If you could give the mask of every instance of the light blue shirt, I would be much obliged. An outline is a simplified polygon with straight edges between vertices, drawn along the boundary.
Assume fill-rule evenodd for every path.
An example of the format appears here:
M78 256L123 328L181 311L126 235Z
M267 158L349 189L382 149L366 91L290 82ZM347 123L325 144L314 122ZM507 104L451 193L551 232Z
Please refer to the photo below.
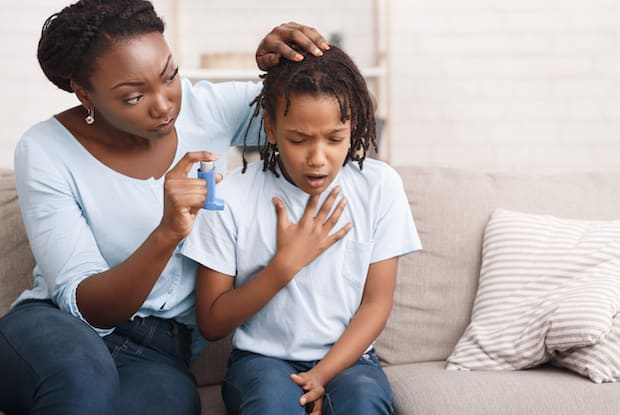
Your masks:
M83 319L76 302L76 289L81 280L119 265L137 249L160 222L163 212L163 177L142 180L126 176L107 167L91 155L55 117L31 127L23 136L16 147L15 158L17 190L26 230L36 262L33 289L24 292L15 303L28 299L50 299L66 312ZM253 113L249 104L260 91L261 85L253 83L215 83L201 82L193 86L188 80L183 80L181 112L176 123L178 145L171 169L186 152L207 150L221 155L216 166L224 173L229 146L242 144L244 134ZM146 300L134 316L172 318L190 326L195 326L194 297L196 265L180 254L177 248ZM247 137L250 143L256 143L259 122L255 122ZM102 336L114 330L93 328ZM197 165L189 174L195 176Z
M321 359L344 332L360 305L368 270L370 264L418 250L421 246L401 180L396 171L383 162L368 159L360 170L357 163L348 162L321 197L321 203L335 185L340 185L348 203L334 230L335 231L351 220L353 228L346 236L305 267L258 312L234 332L233 343L237 348L283 359L309 361ZM281 176L277 179L271 171L262 171L262 161L249 166L245 174L236 171L224 179L217 187L217 197L226 200L224 211L202 211L182 248L182 253L211 269L235 277L235 288L246 284L270 262L276 251L276 215L272 197L277 196L284 202L291 222L297 223L304 211L309 196Z

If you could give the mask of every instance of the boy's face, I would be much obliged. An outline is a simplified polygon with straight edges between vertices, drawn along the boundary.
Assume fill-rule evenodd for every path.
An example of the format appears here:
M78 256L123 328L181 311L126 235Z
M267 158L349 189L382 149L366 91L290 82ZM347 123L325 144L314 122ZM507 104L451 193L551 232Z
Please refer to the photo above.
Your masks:
M281 98L276 106L276 120L271 120L265 115L265 126L270 144L277 144L279 152L279 165L286 179L308 194L319 194L325 190L338 174L347 156L351 140L351 120L341 121L340 107L335 97L327 95L314 96L310 95L291 95L288 115L284 116L285 101Z

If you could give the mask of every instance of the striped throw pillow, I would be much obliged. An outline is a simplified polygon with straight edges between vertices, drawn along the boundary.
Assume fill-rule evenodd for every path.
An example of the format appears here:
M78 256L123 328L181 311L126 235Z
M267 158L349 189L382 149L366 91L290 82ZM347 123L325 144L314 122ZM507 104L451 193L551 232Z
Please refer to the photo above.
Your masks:
M618 340L610 333L614 319L620 309L620 221L594 221L562 219L546 215L527 214L498 208L493 214L485 230L481 273L470 324L448 359L447 370L511 370L529 368L554 359L561 365L597 381L590 374L596 374L601 381L612 381L611 377L598 374L612 372L618 374L619 361L605 356L609 347L618 347ZM590 358L584 358L578 351L586 353ZM601 348L607 342L609 346Z
M591 379L594 383L612 382L616 382L620 381L620 314L617 314L613 321L612 331L599 342L591 346L573 349L559 354L551 361L555 366L564 367Z

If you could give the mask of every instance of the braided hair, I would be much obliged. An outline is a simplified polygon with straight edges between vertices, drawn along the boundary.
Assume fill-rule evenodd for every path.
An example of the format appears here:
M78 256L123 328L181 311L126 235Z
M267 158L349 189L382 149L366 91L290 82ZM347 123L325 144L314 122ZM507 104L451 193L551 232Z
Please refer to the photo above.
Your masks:
M68 92L73 92L70 81L72 80L86 89L92 89L89 79L97 68L97 58L115 42L139 35L155 32L164 33L164 23L156 14L151 3L145 0L80 0L75 3L50 16L44 23L38 46L37 56L41 67L47 78L59 88Z
M305 57L301 62L295 62L285 59L262 75L263 87L260 93L249 105L254 107L253 119L259 118L261 125L259 132L263 130L261 111L263 109L271 120L276 120L277 101L283 97L285 102L284 117L288 114L291 102L290 97L296 95L306 95L317 96L326 95L333 96L339 104L341 122L351 119L351 144L344 164L351 160L359 163L360 169L371 145L377 151L376 138L376 128L373 102L365 81L358 68L346 53L337 47L331 46L321 57L317 57L301 49L294 47L296 51ZM276 168L277 160L277 148L267 140L262 143L259 134L259 146L260 158L264 161L263 170L270 170L277 176ZM243 154L243 173L247 167L247 161L245 157L248 126L244 139Z

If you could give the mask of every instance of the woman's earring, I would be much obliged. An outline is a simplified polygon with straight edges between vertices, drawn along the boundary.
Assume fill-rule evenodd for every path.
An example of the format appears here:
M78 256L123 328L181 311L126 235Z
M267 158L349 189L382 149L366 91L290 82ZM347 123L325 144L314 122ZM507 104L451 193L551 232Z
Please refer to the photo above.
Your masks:
M92 109L87 109L88 113L84 120L88 125L92 125L93 124L95 120L94 115L94 110Z

